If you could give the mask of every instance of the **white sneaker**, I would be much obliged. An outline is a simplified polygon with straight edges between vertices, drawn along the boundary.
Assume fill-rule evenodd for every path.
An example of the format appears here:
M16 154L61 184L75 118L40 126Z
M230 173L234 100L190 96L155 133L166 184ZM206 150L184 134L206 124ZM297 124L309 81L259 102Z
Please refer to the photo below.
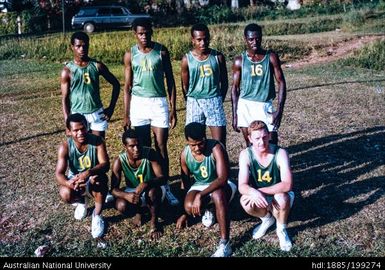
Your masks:
M274 216L271 215L267 220L263 221L262 222L261 224L255 227L252 233L252 238L254 239L258 239L264 236L269 227L270 227L275 223L275 219Z
M227 241L227 243L222 243L224 242L220 241L219 245L216 251L211 257L228 257L232 254L232 250L230 245L230 241Z
M168 202L171 206L175 206L179 204L179 200L175 197L171 191L169 186L167 185L165 185L166 194L165 195Z
M286 229L284 229L278 230L277 228L276 232L279 239L280 249L283 251L290 251L292 247L292 244L288 235Z
M109 203L113 201L114 199L113 195L109 192L108 192L105 199L105 203Z
M87 208L85 203L77 203L74 214L74 218L77 220L80 220L86 217L87 213Z
M209 228L208 227L212 226L215 222L215 217L213 213L209 210L206 210L203 216L202 217L202 223L205 227Z
M93 213L92 220L91 233L93 238L97 238L102 236L104 231L104 222L101 216L99 215L94 215Z

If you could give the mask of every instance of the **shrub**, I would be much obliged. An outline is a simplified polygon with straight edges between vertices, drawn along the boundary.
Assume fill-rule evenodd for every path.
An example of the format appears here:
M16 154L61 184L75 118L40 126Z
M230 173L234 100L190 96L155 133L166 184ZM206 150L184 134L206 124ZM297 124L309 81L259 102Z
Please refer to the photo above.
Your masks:
M347 59L341 61L342 64L358 67L377 70L381 71L385 71L385 40L383 39L375 42L371 44L367 45L357 52L351 57Z

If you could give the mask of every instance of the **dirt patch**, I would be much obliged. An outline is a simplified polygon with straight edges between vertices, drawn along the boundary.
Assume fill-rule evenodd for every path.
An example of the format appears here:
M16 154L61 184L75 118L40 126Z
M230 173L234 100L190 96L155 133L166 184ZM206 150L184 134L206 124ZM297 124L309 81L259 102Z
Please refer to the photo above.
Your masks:
M346 57L350 55L355 51L360 49L367 44L385 37L381 36L372 36L364 36L358 37L351 39L338 42L329 46L324 47L320 49L314 49L311 54L300 60L292 62L286 63L283 68L300 68L305 66L310 65L321 63L325 63L335 61Z

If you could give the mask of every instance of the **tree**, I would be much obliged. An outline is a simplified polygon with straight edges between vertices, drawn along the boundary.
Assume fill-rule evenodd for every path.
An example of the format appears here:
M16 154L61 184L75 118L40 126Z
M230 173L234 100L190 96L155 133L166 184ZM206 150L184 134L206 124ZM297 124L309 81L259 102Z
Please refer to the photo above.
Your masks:
M33 5L31 0L9 0L7 6L9 11L13 11L17 13L17 18L16 20L18 28L17 32L20 36L21 32L21 15L22 11L27 9L31 9Z

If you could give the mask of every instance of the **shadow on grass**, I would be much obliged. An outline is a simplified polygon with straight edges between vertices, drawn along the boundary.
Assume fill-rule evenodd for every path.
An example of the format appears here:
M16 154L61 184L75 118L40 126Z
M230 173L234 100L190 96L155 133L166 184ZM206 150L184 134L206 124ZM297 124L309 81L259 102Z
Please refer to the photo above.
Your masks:
M371 176L371 172L384 165L385 161L385 126L379 126L349 133L333 135L315 139L305 143L288 147L287 149L291 157L291 163L294 174L294 189L296 197L293 209L288 221L299 221L305 223L289 230L292 237L307 228L313 228L351 217L368 205L375 203L385 192L384 183L385 175ZM301 198L301 192L305 196Z

